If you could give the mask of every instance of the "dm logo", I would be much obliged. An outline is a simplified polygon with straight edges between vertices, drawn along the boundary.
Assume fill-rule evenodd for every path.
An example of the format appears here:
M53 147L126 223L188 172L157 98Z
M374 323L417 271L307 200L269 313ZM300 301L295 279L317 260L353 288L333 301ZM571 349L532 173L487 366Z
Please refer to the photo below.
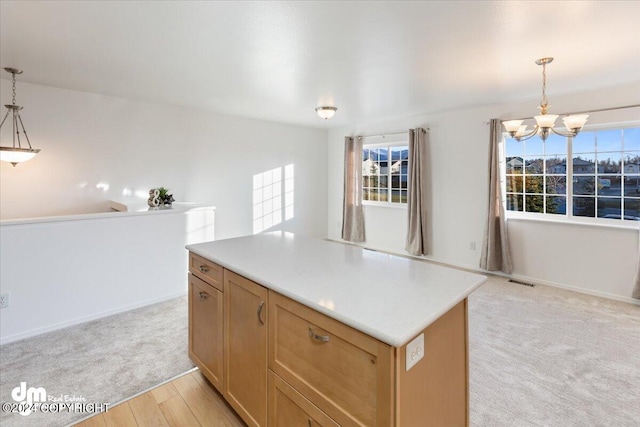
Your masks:
M26 387L26 382L21 382L19 386L13 389L11 393L12 398L17 402L23 404L19 412L21 415L26 416L30 414L33 410L33 404L35 403L46 402L47 398L46 390L42 387Z

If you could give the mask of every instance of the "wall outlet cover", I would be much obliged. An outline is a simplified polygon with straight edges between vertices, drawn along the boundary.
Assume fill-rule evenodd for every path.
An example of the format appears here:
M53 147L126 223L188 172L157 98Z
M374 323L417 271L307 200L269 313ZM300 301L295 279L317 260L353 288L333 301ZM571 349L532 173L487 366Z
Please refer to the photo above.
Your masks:
M406 371L408 371L419 361L424 357L424 333L422 333L409 343L407 344L406 349Z

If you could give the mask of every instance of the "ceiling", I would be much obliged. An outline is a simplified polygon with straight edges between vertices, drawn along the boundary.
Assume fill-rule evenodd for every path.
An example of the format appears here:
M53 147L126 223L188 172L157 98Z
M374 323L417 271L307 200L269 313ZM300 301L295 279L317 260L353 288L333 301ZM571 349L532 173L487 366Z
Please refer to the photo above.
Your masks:
M0 1L0 65L23 68L24 72L17 80L57 87L182 106L200 110L316 127L330 127L540 97L542 69L533 62L539 57L552 56L557 59L547 68L549 97L596 88L640 82L640 1L548 1L310 2L48 1ZM318 105L335 105L339 110L334 118L325 122L313 112Z

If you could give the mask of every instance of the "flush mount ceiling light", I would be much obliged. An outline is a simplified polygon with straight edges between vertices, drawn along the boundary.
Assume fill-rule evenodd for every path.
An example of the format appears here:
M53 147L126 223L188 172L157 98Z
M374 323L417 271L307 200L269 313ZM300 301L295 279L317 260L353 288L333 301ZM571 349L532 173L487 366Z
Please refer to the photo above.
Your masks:
M535 60L536 64L543 66L542 77L542 99L539 107L541 115L534 116L536 124L533 130L529 132L526 125L522 125L523 120L511 120L502 122L509 135L519 141L528 139L538 134L544 142L551 132L564 137L573 137L578 134L587 121L588 115L584 114L576 115L570 115L563 118L567 132L559 131L553 128L558 115L547 114L548 104L548 100L546 94L546 65L553 61L553 57L548 57Z
M326 119L324 120L329 119L333 117L338 109L336 107L328 106L320 106L322 107L317 107L315 110L320 117Z
M12 137L13 143L11 147L0 146L0 161L5 161L11 163L14 167L19 163L29 160L35 156L41 150L32 148L20 114L23 107L16 104L16 86L15 75L23 72L22 70L11 68L4 68L7 72L12 74L12 94L13 96L11 105L4 105L8 110L0 124L0 131L11 112L12 119ZM21 131L27 141L28 148L22 146Z

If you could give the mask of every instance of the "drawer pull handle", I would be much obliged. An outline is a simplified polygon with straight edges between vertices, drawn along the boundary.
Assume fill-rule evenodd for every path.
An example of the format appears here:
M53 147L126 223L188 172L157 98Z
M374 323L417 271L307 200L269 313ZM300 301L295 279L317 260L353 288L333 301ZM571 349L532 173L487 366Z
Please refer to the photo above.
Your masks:
M312 420L310 419L308 419L308 427L312 427Z
M200 290L199 295L200 299L203 300L207 299L209 296L209 294L205 292L201 291Z
M209 271L209 267L205 265L200 265L199 268L200 272L201 272L205 273Z
M262 300L258 308L257 312L257 316L259 321L261 325L264 325L264 321L262 320L261 313L263 309L265 302L263 301Z
M320 342L325 343L330 341L330 337L328 336L319 335L314 332L310 326L309 329L309 336L314 340Z

